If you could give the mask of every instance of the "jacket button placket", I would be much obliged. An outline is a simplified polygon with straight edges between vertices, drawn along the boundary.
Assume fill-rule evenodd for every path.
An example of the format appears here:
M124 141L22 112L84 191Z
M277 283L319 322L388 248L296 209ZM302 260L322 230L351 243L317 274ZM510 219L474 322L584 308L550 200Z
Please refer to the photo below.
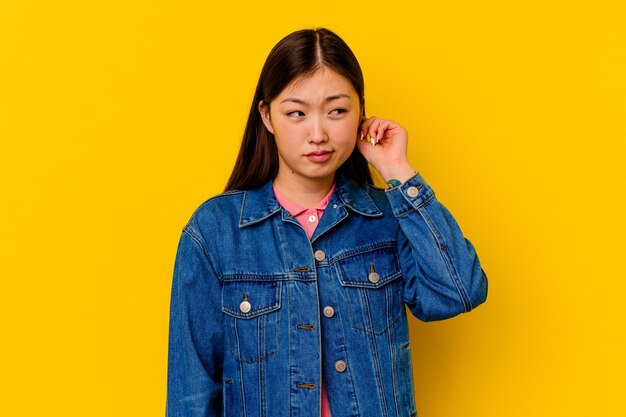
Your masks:
M334 367L334 372L349 377L345 372L347 368L346 360L341 360L344 347L339 346L339 340L335 340L333 336L341 332L334 329L335 326L342 326L336 315L337 312L331 303L333 299L327 295L332 294L333 290L328 287L332 285L332 280L328 273L329 268L322 268L318 270L318 283L320 290L320 305L323 306L322 313L324 318L323 331L321 335L324 353L322 354L323 360L326 365L326 370L330 366ZM314 257L317 263L327 260L327 254L321 250L314 251ZM333 395L343 395L340 387L339 392L331 392L325 387L328 399ZM345 385L347 381L343 381L341 385Z

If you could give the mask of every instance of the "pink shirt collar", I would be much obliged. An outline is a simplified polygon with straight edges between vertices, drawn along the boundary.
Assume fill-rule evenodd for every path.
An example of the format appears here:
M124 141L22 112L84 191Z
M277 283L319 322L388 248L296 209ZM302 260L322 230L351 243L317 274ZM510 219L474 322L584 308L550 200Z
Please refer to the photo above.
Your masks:
M273 188L276 199L282 207L283 207L288 211L294 216L297 216L310 209L308 209L300 206L291 200L279 191L273 183ZM335 183L334 181L329 191L312 209L323 211L326 207L335 188Z
M290 200L284 195L273 185L273 188L276 199L282 207L288 211L300 224L310 240L321 218L335 188L335 184L333 181L333 185L325 197L312 208L308 209L302 207Z

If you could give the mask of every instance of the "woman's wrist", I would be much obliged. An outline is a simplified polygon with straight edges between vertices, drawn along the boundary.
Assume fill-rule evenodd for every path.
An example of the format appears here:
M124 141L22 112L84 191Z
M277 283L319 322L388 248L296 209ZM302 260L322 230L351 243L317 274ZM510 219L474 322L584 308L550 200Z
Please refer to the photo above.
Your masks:
M384 181L388 183L392 180L396 180L403 183L415 175L416 170L412 168L410 164L407 162L400 164L391 164L383 169L378 170Z

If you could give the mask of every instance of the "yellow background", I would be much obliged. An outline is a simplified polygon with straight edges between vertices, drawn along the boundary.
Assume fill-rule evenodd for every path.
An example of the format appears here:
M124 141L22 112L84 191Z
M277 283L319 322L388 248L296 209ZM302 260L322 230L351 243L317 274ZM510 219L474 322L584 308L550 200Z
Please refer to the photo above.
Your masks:
M491 283L488 302L471 313L448 321L424 324L410 317L417 408L421 417L552 416L623 416L626 364L624 309L625 277L626 2L620 1L405 1L274 2L144 1L0 0L0 416L92 416L160 416L164 415L169 295L173 262L181 228L199 203L222 190L233 164L259 71L271 47L284 35L302 27L327 26L342 36L358 56L365 73L367 112L402 123L410 133L410 159L454 215L476 247Z

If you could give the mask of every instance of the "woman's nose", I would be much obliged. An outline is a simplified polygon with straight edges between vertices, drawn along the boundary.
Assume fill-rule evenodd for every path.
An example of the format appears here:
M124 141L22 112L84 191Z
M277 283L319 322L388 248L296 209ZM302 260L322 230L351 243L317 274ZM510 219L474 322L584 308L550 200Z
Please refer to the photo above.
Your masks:
M312 120L312 122L309 133L309 143L322 143L328 141L328 137L322 120L316 118Z

